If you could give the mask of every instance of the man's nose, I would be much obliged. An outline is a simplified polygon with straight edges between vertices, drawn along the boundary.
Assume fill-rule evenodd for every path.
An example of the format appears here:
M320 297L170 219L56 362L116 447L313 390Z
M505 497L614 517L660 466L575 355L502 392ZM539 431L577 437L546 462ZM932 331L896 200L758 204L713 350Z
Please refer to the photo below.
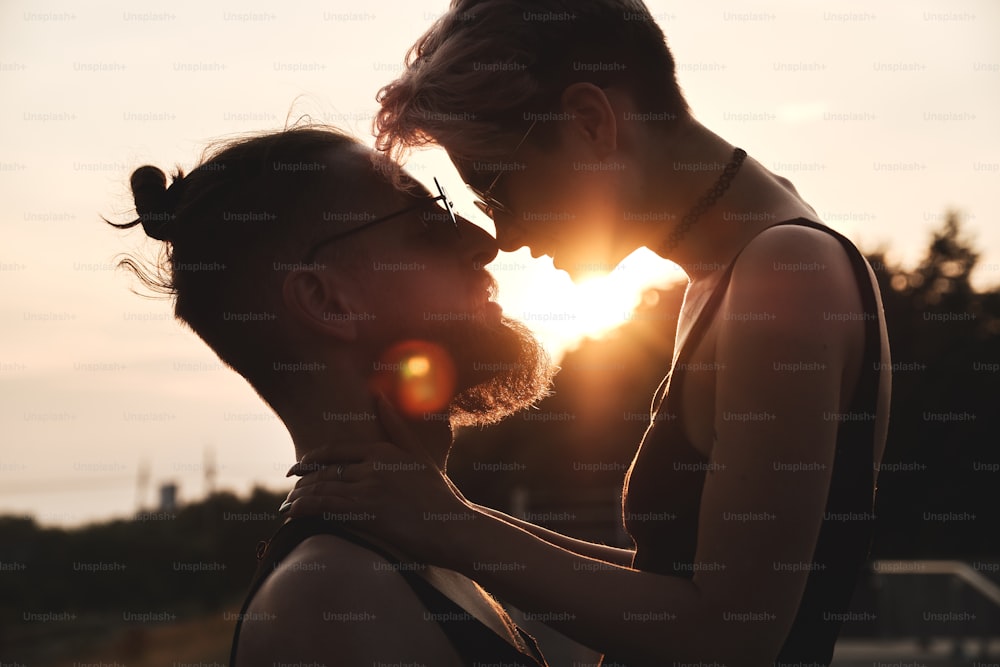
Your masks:
M488 233L478 226L462 219L459 223L460 228L462 251L470 260L475 267L481 269L495 258L499 251L497 241Z

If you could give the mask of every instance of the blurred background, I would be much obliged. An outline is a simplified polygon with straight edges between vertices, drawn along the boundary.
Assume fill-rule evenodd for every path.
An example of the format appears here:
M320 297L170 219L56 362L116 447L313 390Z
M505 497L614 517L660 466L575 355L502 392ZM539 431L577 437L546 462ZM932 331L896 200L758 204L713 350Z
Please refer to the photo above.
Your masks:
M201 341L173 321L170 301L138 297L134 279L113 267L120 253L156 253L141 231L117 232L99 218L130 219L128 176L139 165L192 168L208 140L282 127L304 116L340 126L369 142L375 92L399 72L405 50L447 6L438 1L215 4L180 1L165 8L142 4L4 1L0 14L0 267L0 662L63 666L85 662L222 664L258 542L273 532L294 454L287 432L239 376L225 369ZM842 665L907 660L924 664L968 664L1000 657L997 402L1000 390L1000 227L995 221L1000 168L1000 45L1000 7L988 0L894 3L762 1L752 4L647 2L668 37L691 108L704 123L795 184L826 222L855 240L879 272L896 370L890 436L880 480L874 571L861 585L837 655ZM650 396L668 368L684 277L673 264L640 251L607 276L575 285L543 259L523 251L500 255L493 266L505 312L528 322L563 366L553 395L539 409L488 430L461 432L449 470L468 497L580 537L624 544L618 517L622 477L645 428ZM441 178L465 215L487 227L443 153L422 150L408 164L420 179ZM553 666L584 659L575 647L549 637Z

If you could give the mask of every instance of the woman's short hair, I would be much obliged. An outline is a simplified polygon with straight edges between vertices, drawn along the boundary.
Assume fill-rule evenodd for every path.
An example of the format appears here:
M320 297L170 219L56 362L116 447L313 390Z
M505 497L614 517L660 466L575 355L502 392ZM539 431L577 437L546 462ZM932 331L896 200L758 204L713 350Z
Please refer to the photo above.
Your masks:
M377 94L382 107L375 118L376 147L398 159L407 148L434 142L446 148L454 160L472 160L505 155L533 121L554 118L562 91L573 82L590 82L601 86L622 85L630 92L640 112L658 114L660 118L679 118L690 113L675 78L675 64L662 32L641 0L453 0L449 10L408 51L403 74ZM532 133L532 141L544 144L547 133L542 129Z

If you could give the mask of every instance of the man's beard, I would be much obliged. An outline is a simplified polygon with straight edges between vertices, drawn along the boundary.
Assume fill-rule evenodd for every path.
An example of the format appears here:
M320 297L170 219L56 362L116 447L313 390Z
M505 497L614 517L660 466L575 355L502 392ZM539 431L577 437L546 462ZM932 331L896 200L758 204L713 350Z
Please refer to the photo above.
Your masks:
M472 320L447 323L440 328L441 341L453 357L460 382L475 384L460 389L449 405L449 418L452 426L482 426L494 423L531 406L548 395L553 377L558 368L552 364L548 354L528 328L519 321L504 317L497 322L478 317Z

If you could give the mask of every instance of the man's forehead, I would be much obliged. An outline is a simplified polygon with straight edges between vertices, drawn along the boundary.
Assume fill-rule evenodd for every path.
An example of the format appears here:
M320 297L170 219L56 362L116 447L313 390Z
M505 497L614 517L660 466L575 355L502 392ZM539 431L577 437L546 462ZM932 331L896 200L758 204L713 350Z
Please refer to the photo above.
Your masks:
M406 171L400 167L400 173L399 180L402 187L401 194L422 199L432 196L430 190Z

